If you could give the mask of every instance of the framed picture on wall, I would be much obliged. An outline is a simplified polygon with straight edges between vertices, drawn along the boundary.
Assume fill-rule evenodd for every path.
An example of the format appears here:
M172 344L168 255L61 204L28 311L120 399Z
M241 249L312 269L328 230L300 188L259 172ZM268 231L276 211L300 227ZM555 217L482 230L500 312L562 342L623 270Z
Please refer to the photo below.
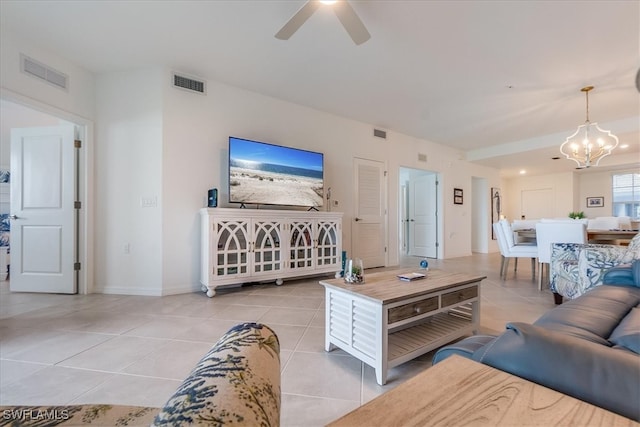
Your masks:
M458 188L454 188L454 204L458 204L462 205L463 203L463 190Z
M595 207L603 207L604 205L604 197L587 197L586 200L586 204L588 208Z
M492 187L491 190L490 197L492 209L491 210L491 222L492 224L499 221L501 215L502 209L502 201L501 192L500 188ZM491 231L492 239L495 240L497 239L494 232L493 227L491 227Z

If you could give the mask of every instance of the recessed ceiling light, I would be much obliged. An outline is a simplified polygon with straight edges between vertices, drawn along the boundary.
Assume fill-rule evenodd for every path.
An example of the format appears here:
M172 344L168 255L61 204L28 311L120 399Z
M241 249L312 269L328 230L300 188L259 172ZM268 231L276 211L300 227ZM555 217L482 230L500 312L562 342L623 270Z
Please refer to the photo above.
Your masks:
M526 174L526 170L522 169L524 170L520 170L519 173L522 175Z
M627 144L623 144L619 147L622 149L625 149L629 147L629 145Z

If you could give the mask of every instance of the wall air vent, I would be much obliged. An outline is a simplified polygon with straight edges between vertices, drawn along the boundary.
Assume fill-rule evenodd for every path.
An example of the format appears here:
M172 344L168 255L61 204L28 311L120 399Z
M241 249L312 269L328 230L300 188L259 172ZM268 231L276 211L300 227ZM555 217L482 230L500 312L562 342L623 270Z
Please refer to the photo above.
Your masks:
M180 89L198 93L202 94L206 94L206 82L201 80L196 79L182 74L172 73L172 82L173 86Z
M68 76L65 74L37 61L25 55L21 54L21 70L22 72L31 76L42 80L56 87L66 90L68 89Z
M377 129L374 129L373 134L376 137L386 139L386 131L381 130Z

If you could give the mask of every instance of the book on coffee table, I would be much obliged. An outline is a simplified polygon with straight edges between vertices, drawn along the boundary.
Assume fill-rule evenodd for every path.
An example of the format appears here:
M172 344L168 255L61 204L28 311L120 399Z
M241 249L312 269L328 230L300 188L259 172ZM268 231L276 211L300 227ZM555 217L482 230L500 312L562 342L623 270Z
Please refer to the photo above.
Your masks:
M422 273L419 273L414 272L410 273L407 273L401 274L397 276L400 280L407 281L411 281L421 279L426 277L426 275Z

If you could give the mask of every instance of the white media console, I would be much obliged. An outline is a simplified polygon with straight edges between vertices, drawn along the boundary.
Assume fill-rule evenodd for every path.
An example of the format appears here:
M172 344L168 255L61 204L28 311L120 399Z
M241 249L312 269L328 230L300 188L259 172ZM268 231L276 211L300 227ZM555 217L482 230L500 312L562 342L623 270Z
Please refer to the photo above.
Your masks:
M201 279L202 289L210 298L215 295L217 287L225 285L274 280L279 286L284 278L339 272L341 268L342 236L342 213L335 212L237 209L229 208L202 208L201 212Z

